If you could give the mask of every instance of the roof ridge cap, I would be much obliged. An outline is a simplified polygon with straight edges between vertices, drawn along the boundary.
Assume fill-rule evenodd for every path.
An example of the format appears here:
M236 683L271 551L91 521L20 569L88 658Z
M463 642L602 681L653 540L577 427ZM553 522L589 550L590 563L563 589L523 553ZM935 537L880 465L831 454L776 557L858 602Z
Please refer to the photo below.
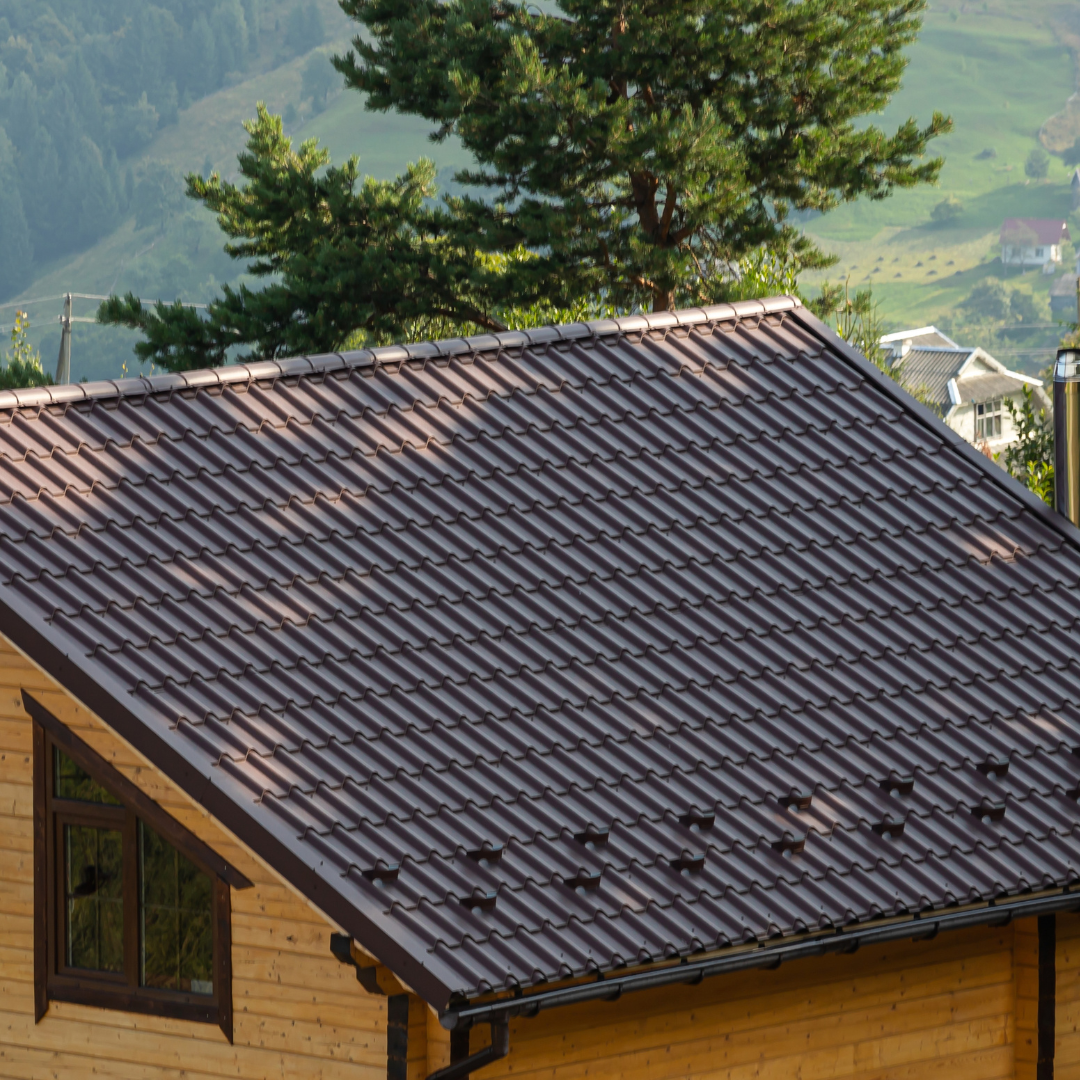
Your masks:
M416 359L445 358L504 348L522 348L530 345L565 342L679 326L684 327L771 314L803 306L796 295L781 296L665 312L632 315L565 324L557 324L525 330L509 330L434 341L237 364L157 375L0 391L0 411L136 397L162 393L242 384L262 380L403 362Z

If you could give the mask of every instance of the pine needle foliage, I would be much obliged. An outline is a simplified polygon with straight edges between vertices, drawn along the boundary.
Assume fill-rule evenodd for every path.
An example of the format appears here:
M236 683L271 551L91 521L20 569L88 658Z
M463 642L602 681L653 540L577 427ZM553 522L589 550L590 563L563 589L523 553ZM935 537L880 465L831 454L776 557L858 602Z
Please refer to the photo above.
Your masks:
M426 328L503 329L537 316L570 312L655 310L760 295L778 280L793 287L799 270L830 262L789 219L795 211L825 211L858 197L876 198L937 178L942 161L925 157L929 141L950 127L939 113L925 127L910 119L890 135L861 118L881 110L901 83L905 48L915 40L926 0L562 0L540 9L528 0L339 0L364 31L335 65L372 108L422 116L435 124L435 139L459 138L477 163L455 177L468 193L436 199L434 165L423 159L391 182L361 176L356 158L336 167L313 140L295 149L264 106L250 124L238 184L191 174L187 194L216 214L230 253L266 284L225 288L205 317L178 303L145 310L134 296L113 297L100 308L99 320L140 329L139 360L175 370L248 358L331 351L352 344L406 339Z
M789 220L790 211L825 211L857 197L884 198L897 188L936 180L942 161L922 159L929 141L950 126L939 113L923 128L910 119L891 135L856 120L882 109L901 83L905 48L916 39L926 0L561 0L543 10L528 0L343 0L340 6L366 29L349 54L335 61L347 83L369 95L369 107L419 115L437 125L437 138L458 137L479 165L457 177L481 193L452 203L481 250L523 245L543 255L530 274L542 274L553 299L601 293L618 306L660 309L715 300L731 266L762 246L804 268L829 262Z

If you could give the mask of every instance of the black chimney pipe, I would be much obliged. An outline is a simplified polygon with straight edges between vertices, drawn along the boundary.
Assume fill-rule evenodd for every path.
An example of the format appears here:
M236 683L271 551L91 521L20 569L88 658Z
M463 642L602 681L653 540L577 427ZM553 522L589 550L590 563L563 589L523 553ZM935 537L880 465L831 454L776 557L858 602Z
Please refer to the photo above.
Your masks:
M1055 508L1075 525L1080 526L1080 349L1058 349L1054 372L1053 394L1055 450Z

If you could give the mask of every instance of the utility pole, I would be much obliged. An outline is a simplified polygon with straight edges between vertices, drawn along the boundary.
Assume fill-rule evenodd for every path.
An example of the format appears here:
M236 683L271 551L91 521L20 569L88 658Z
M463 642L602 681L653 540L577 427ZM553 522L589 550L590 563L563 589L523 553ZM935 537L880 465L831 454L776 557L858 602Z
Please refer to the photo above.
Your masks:
M62 331L55 381L58 386L70 383L71 379L71 340L72 318L72 293L66 293L64 299L64 305L63 314L60 318Z

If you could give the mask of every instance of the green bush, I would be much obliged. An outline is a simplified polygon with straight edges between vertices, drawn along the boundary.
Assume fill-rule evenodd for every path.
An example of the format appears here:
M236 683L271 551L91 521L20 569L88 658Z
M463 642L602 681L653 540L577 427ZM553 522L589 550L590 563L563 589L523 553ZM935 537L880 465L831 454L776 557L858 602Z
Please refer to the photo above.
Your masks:
M1025 163L1025 175L1032 179L1041 179L1046 178L1049 172L1049 157L1043 149L1037 147L1030 152Z
M974 316L995 321L1005 320L1010 315L1010 300L1009 293L1004 283L999 280L991 278L977 284L967 298L958 305L960 309Z
M931 219L934 224L940 226L945 226L953 223L959 218L963 211L963 206L960 200L951 194L935 206L931 213Z
M47 385L52 385L53 378L43 370L39 354L30 347L27 340L29 320L25 312L17 311L15 322L10 335L11 349L6 355L4 365L0 370L0 390L8 390Z

